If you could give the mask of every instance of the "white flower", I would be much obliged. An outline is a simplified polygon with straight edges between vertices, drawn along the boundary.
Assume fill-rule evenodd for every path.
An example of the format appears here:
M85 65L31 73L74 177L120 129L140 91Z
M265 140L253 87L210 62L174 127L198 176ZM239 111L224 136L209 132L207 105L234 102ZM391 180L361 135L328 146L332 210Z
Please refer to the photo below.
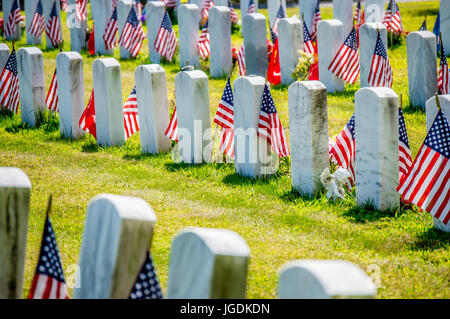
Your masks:
M341 168L337 169L335 173L331 175L329 168L325 168L321 174L320 179L322 183L327 191L327 198L332 200L339 199L344 199L345 195L345 192L343 187L350 177L349 172L345 169Z

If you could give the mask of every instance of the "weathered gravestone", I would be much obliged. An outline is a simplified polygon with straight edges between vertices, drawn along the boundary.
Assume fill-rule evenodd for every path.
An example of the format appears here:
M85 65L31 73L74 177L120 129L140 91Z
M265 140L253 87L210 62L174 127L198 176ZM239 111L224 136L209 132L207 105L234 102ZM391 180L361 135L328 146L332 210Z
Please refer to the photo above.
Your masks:
M426 103L426 127L427 133L432 125L435 119L438 112L438 109L435 97L431 97ZM449 123L450 125L450 95L439 95L438 98L439 98L440 106L441 110ZM446 232L450 232L450 223L445 224L439 219L433 217L434 227L441 230ZM443 217L445 214L440 215Z
M442 35L442 40L445 51L447 55L450 54L450 0L440 0L440 10L439 8L440 16L440 28Z
M344 90L345 86L345 82L333 74L328 68L344 41L343 24L338 20L322 20L318 25L318 51L319 73L319 79L326 87L328 92L339 92Z
M17 65L19 81L19 86L20 102L22 123L26 123L33 128L42 117L46 110L45 97L45 80L43 56L42 51L36 47L26 47L18 50L17 55Z
M267 176L273 173L271 166L271 147L267 140L259 136L257 132L265 83L265 78L257 76L243 76L234 81L234 105L235 159L235 167L236 173L241 175L255 178Z
M147 23L147 30L148 34L147 37L149 49L149 58L152 63L160 63L161 57L159 53L157 53L154 44L165 13L165 7L164 2L160 1L148 1L146 5L146 11L147 21L152 21L151 23Z
M251 0L241 0L240 3L240 7L241 17L243 18L248 12L249 4ZM255 12L259 11L258 10L258 0L253 0L253 1L255 8Z
M74 299L124 299L128 298L137 277L146 257L147 252L151 244L156 217L151 207L144 200L140 198L106 194L102 194L93 198L88 205L79 262L80 268L80 280L76 285L74 292Z
M231 41L231 32L230 9L225 6L214 6L209 10L208 29L210 36L210 46L211 50L210 55L210 76L213 78L217 78L226 76L230 73L232 66Z
M175 90L177 110L178 130L179 137L180 159L185 163L194 164L198 164L204 161L209 162L211 153L211 133L209 103L209 95L208 78L206 74L198 69L191 71L183 71L177 74L175 78Z
M415 32L411 32L407 37L407 51L408 73L409 96L410 104L424 108L427 100L437 92L437 84L436 47L436 37L431 31L417 31Z
M33 17L36 11L38 0L28 0L24 2L25 11L26 33L26 41L28 45L32 45L39 44L42 42L42 34L41 37L36 37L29 32L30 27L33 20Z
M133 0L119 0L117 4L117 8L118 28L118 32L119 38L122 33L127 19L129 14L132 7L134 7ZM126 48L120 47L120 56L122 59L126 59L130 58L131 53Z
M291 155L291 175L292 187L297 191L303 194L313 195L319 190L323 188L321 184L320 177L325 168L329 168L328 135L327 94L326 88L320 81L305 81L303 82L296 82L291 85L288 90L289 110L290 143Z
M267 0L268 13L269 17L269 23L272 28L276 17L280 7L280 3L282 3L284 10L286 10L286 0Z
M214 2L214 6L228 6L228 0L215 0Z
M180 67L186 66L187 64L195 66L197 69L199 66L199 54L197 44L199 37L199 23L198 23L200 14L199 7L194 4L182 4L178 9L179 37L179 57Z
M360 84L361 88L369 86L368 80L377 39L377 29L381 34L381 38L385 46L387 49L387 31L385 26L381 23L366 23L361 26L359 30L360 56Z
M398 184L399 160L399 130L398 123L399 103L397 94L391 88L381 87L359 89L355 96L355 145L355 161L356 197L357 205L360 206L371 203L377 210L392 210L399 206L399 198L396 188Z
M166 74L164 68L156 64L142 65L136 68L135 75L136 90L139 118L141 149L143 153L155 154L168 151L171 146L171 141L164 135L169 123L168 100L166 82Z
M62 35L61 14L61 12L60 1L50 1L46 0L48 1L42 1L43 10L44 12L45 21L46 25L50 17L53 7L54 3L56 3L56 12L57 14L59 27L61 31L61 35ZM54 48L49 36L46 33L46 47L50 49Z
M109 146L123 145L125 141L122 97L121 76L120 65L118 61L113 58L96 59L92 65L93 73L94 92L95 104L96 125L97 141L98 145Z
M386 0L364 0L364 6L365 22L368 23L383 22L385 11L385 4Z
M319 0L303 0L299 1L299 17L303 17L306 25L310 33L312 32L313 28L312 29L313 23L313 17Z
M0 43L0 75L4 68L4 67L6 64L10 54L10 50L8 46L4 43Z
M85 109L84 96L83 60L81 56L78 52L60 52L56 58L57 80L58 85L57 89L59 110L60 132L64 137L71 138L77 138L84 135L84 131L80 128L79 121Z
M298 62L299 56L298 51L302 49L303 41L302 23L296 18L282 18L278 25L279 33L278 37L279 45L279 53L281 76L282 84L289 84L293 82L292 74Z
M21 169L12 167L0 167L0 266L0 299L17 299L22 297L22 292L24 280L24 269L28 223L31 189L31 184L29 178Z
M11 14L11 9L14 1L17 1L15 0L2 0L3 18L3 28L4 28L9 18L10 12ZM20 23L17 23L15 32L13 36L8 35L6 38L8 41L21 39L21 34L22 34L20 26Z
M244 16L243 21L244 52L245 53L246 69L247 75L256 75L264 77L266 74L268 66L267 49L267 40L266 19L264 15L260 13L252 13Z
M280 299L320 299L375 298L377 293L377 289L373 282L363 270L354 264L350 262L342 260L295 260L287 263L283 266L280 272L279 279L278 295Z
M113 9L111 0L95 0L90 2L91 6L92 17L95 22L94 27L95 47L95 53L105 55L103 54L111 55L114 53L114 49L105 50L105 43L103 40L103 35L107 25L112 15Z
M171 249L169 271L168 298L187 299L208 299L241 299L246 297L246 283L250 250L244 239L233 231L222 229L194 228L188 228L178 233L173 241Z
M345 38L349 35L352 30L353 26L353 0L333 0L333 19L339 20L343 25L343 30L344 38Z
M67 24L70 30L70 40L71 50L79 52L86 48L86 33L88 16L84 21L79 21L76 17L75 10L76 0L69 0L69 10L67 14L68 19Z

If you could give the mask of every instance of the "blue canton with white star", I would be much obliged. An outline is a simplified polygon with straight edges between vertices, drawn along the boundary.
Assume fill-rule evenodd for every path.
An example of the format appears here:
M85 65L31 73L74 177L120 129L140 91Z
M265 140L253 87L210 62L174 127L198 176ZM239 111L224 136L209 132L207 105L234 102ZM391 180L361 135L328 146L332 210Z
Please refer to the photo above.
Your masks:
M448 121L440 109L425 139L424 144L448 159L450 158L450 127Z
M235 105L234 104L233 94L230 82L230 78L228 76L228 79L224 92L222 96L222 100L229 104L231 106Z
M355 114L353 114L351 118L347 123L346 126L347 128L350 132L352 136L352 140L355 140Z
M126 23L128 23L132 25L135 29L139 25L139 21L135 10L134 7L132 7L128 16L127 19Z
M352 50L357 51L358 49L357 37L356 28L355 30L354 26L351 32L345 41L345 45L351 48Z
M117 20L117 6L116 6L113 11L112 18L113 19Z
M406 128L405 122L402 109L400 107L399 112L399 140L402 142L409 148L409 142L407 133Z
M151 257L148 251L146 260L137 278L130 295L130 299L162 299L163 297L161 290L155 271Z
M383 41L382 41L380 33L378 33L377 40L376 44L375 51L374 53L378 55L383 57L383 58L387 59L387 54Z
M16 53L14 49L9 57L6 65L5 68L6 69L13 73L16 77L18 73L17 68L17 64Z
M39 0L38 5L37 3L36 13L40 14L38 15L43 15L43 9L42 5L41 0Z
M286 14L283 7L281 3L280 2L280 6L278 11L276 17L281 19L282 18L286 18Z
M169 32L171 33L172 31L172 25L168 14L166 10L163 20L161 26L161 27L165 29Z
M54 2L54 4L52 8L51 15L50 13L50 18L57 17L56 2Z
M303 26L304 42L306 42L311 41L311 37L309 32L306 26L305 22L303 22Z
M277 113L277 111L272 97L269 89L268 85L265 85L262 103L262 111L268 114L272 114Z

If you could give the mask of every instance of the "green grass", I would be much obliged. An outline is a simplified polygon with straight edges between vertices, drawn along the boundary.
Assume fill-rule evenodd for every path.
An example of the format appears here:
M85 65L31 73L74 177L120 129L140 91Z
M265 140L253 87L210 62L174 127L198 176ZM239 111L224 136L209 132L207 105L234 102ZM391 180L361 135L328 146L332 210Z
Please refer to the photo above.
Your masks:
M379 212L366 208L357 208L351 194L344 202L331 203L321 194L313 198L301 198L291 190L289 161L281 161L279 174L269 179L255 181L235 175L233 164L178 165L173 163L169 154L153 156L140 154L139 135L133 136L123 147L99 148L91 136L77 141L60 138L57 116L46 120L37 128L30 129L20 123L20 115L11 116L0 114L0 166L18 166L27 173L32 183L31 205L26 259L24 297L28 293L37 260L48 194L53 194L52 222L55 229L64 269L78 262L86 209L90 199L101 192L143 197L153 208L158 218L152 249L157 270L164 292L167 288L170 245L176 232L188 226L214 227L234 230L246 240L251 250L248 289L248 298L276 298L278 270L288 260L299 258L324 259L344 259L355 263L373 276L379 275L378 298L450 298L450 286L450 236L433 229L430 214L413 209L404 209L398 212ZM389 55L394 71L394 91L403 94L406 122L413 154L415 156L425 136L425 114L408 106L406 47L404 43L389 50ZM331 137L336 136L354 111L354 94L358 88L356 84L342 93L328 95L329 133ZM422 3L399 4L405 29L412 31L418 29L426 12L429 28L433 24L437 13L438 1ZM136 60L121 61L123 94L124 100L134 85L134 70L138 65L148 63L148 48L145 40L143 51ZM285 131L289 137L287 87L276 87L272 91ZM213 118L225 84L225 79L214 80L209 81L211 113ZM95 58L83 51L86 103L92 88L91 65ZM47 88L50 83L54 69L57 50L44 50ZM173 98L174 78L179 69L176 63L166 64L169 98ZM332 8L322 8L322 14L325 19L332 17ZM238 46L243 40L238 34L233 34L233 45ZM297 9L288 9L288 14L298 14ZM64 38L69 39L68 31L64 26ZM16 42L17 47L25 46L25 41ZM65 43L64 48L69 51L69 43ZM201 66L207 72L207 63ZM66 270L66 277L72 276Z

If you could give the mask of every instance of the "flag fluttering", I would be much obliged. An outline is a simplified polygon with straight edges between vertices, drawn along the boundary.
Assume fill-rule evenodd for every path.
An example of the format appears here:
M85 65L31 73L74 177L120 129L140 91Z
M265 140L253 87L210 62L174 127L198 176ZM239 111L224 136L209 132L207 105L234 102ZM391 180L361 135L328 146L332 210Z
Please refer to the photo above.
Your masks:
M314 54L315 52L315 47L309 32L305 22L303 19L303 34L304 40L303 47L303 51L309 54Z
M95 106L94 89L92 89L91 95L87 106L80 119L79 124L80 128L94 136L95 139L96 137L96 127L95 110Z
M171 140L178 142L178 130L177 119L177 115L176 106L175 108L170 121L167 130L166 128L165 136Z
M279 46L278 37L276 33L270 29L273 43L273 45L269 55L269 61L267 73L267 80L273 85L277 85L281 84L281 70L279 52Z
M139 131L138 109L136 91L136 87L135 85L123 106L124 124L125 136L127 140L134 134Z
M328 68L334 75L351 84L354 84L358 76L360 71L360 67L358 50L358 46L357 33L354 26L346 40L339 50Z
M256 7L254 1L255 0L250 0L248 5L247 14L254 13L256 13Z
M358 0L357 4L355 9L354 20L356 24L356 28L360 29L359 28L364 24L364 12L361 8L361 0Z
M142 43L146 36L142 26L139 21L134 7L132 6L129 13L121 34L118 42L121 47L129 51L133 58L137 56L140 50Z
M18 110L19 100L19 86L17 65L17 61L15 49L14 48L10 55L4 68L0 76L0 104L8 109L13 112L17 114Z
M389 4L384 17L383 24L386 26L387 30L396 33L402 33L403 29L401 20L400 11L398 5L395 0L390 0Z
M13 0L10 13L6 22L4 26L4 33L5 37L11 37L15 35L17 27L17 23L18 25L22 19L20 10L20 6L18 0Z
M450 94L450 72L448 66L448 64L443 45L441 45L440 48L440 60L438 76L438 88L441 94L445 95L446 94Z
M214 119L214 123L215 123L221 127L220 150L225 154L229 156L234 159L234 107L233 94L229 76L221 99L219 103L219 106Z
M411 154L406 126L403 114L402 108L399 108L399 180L401 181L410 168L412 163L412 159Z
M350 175L350 181L351 185L354 185L355 179L355 115L353 114L349 121L346 124L343 129L331 144L330 147L330 157L333 162L348 171Z
M49 18L46 24L46 33L48 37L51 42L53 47L57 47L61 44L63 39L62 38L61 27L58 14L56 8L56 0L53 4L52 10L51 10Z
M175 51L177 47L177 38L168 14L166 10L160 26L154 45L156 52L165 57L170 61L172 61Z
M117 43L117 37L116 37L118 30L117 8L118 7L115 7L107 25L105 29L105 31L103 35L103 39L105 44L105 49L108 50L115 48L115 47Z
M318 0L316 6L314 14L312 19L311 36L312 41L315 42L317 41L317 33L318 25L321 20L320 4L320 0Z
M82 22L86 21L87 17L87 0L76 0L75 11L76 19L81 22Z
M278 24L280 20L287 17L286 14L285 10L283 6L282 2L280 2L280 6L276 16L273 23L272 30L277 36L278 32Z
M32 22L30 24L28 31L30 34L37 38L41 38L42 34L45 29L45 20L41 0L39 0L37 4L35 12L33 16Z
M392 87L392 81L393 83L392 74L392 69L388 58L386 49L383 42L381 38L380 32L377 32L377 39L373 57L370 71L368 81L369 85L373 87Z
M207 19L202 28L202 30L199 39L197 43L197 47L199 51L199 53L202 59L206 59L209 57L210 53L210 40L208 28L208 21Z
M53 112L58 112L59 110L58 102L57 87L57 70L56 68L46 97L46 102L47 108Z
M246 74L245 54L244 50L245 52L244 44L242 44L239 50L236 55L239 67L239 75L241 76L245 76Z

